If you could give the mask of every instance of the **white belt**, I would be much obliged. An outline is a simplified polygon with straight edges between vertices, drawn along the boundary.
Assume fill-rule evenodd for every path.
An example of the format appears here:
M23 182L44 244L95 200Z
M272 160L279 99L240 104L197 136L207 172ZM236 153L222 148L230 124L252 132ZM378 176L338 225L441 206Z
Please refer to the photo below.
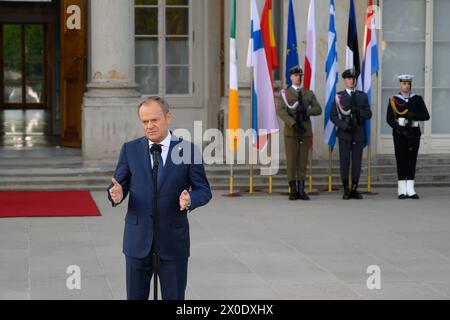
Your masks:
M407 120L404 118L400 118L395 120L400 126L404 127L408 124L408 120ZM420 122L418 121L412 121L412 127L420 127ZM399 119L405 119L403 125L401 124L400 123Z

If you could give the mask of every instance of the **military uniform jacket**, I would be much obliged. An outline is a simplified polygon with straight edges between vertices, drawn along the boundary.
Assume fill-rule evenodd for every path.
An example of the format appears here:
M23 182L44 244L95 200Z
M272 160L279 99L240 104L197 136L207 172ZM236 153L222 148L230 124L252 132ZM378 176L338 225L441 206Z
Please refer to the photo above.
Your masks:
M413 122L407 127L410 133L408 137L416 138L421 136L421 131L420 126L416 125L415 122L422 121L427 121L431 118L429 114L422 97L418 95L412 94L409 99L405 99L401 94L399 94L390 98L387 111L387 122L393 129L393 134L397 131L401 129L401 127L398 122L398 118L408 118L408 113L411 113L410 117Z
M345 90L338 93L333 104L330 117L332 122L337 126L337 138L355 142L366 142L365 121L371 119L372 115L367 95L364 92L356 90L354 93L354 100L355 106L359 112L360 121L359 122L355 119L349 120L353 125L349 125L348 121L349 121L348 117L356 117L351 112L351 97L346 90ZM349 131L348 130L351 126L353 126L353 130ZM338 99L340 106L336 104ZM345 113L350 113L349 115L345 115Z
M294 107L294 106L298 100L298 92L292 87L282 90L278 99L276 110L278 115L285 123L285 128L284 135L288 137L297 137L297 131L293 127L297 121L297 114L298 106ZM313 116L318 116L322 114L322 109L313 91L302 88L300 90L303 103L307 110L305 119L300 119L306 130L302 137L312 137L312 127L310 117ZM289 105L286 104L285 99Z

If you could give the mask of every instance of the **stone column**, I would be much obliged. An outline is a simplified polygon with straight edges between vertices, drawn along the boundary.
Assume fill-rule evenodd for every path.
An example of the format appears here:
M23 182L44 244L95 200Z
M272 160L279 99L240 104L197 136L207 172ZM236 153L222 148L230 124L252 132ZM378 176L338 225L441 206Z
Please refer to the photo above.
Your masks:
M117 158L122 144L126 141L142 135L138 120L136 108L140 97L135 80L134 64L135 54L134 31L134 0L96 0L90 2L90 33L89 37L90 59L87 90L84 98L83 109L83 135L82 140L83 156L85 161L98 161L113 160Z

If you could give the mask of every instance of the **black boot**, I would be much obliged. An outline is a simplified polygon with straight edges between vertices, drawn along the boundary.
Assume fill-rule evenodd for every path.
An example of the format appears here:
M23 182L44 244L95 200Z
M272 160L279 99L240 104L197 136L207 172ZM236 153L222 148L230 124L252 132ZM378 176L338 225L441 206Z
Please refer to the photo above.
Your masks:
M296 183L295 181L290 181L289 184L290 187L289 200L297 200L298 198L298 192L297 188Z
M305 192L304 190L305 186L305 181L303 180L299 181L297 181L298 185L298 198L302 200L310 200L309 196Z
M352 184L351 194L351 198L360 200L363 199L362 195L357 191L358 185L359 184L355 181L353 181Z
M348 180L344 180L343 183L344 191L343 200L349 200L351 197L351 193L349 187L349 182Z

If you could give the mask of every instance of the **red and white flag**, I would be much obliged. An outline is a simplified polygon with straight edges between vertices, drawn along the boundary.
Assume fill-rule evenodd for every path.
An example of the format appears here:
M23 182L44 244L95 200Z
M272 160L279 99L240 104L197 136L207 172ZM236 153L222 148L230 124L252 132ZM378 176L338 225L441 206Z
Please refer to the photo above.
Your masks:
M316 38L315 15L315 0L311 0L308 13L308 20L306 42L306 51L304 67L304 88L315 92L316 63ZM314 117L311 117L312 126L312 130L314 134ZM311 148L313 148L313 136L311 142Z

